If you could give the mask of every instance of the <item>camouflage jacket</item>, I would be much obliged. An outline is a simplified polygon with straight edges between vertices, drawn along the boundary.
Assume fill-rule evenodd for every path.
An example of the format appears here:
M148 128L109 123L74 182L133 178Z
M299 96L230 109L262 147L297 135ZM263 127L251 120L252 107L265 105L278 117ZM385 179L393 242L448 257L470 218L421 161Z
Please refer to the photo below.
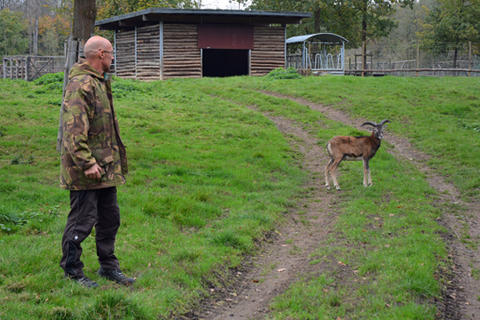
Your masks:
M99 189L119 185L125 182L124 176L127 172L127 162L125 148L120 138L117 119L114 112L110 81L105 80L104 76L100 74L86 62L73 66L69 75L69 81L66 89L62 109L62 127L63 131L61 145L61 170L60 183L63 188L73 190ZM85 177L84 172L96 163L103 168L104 173L100 181Z

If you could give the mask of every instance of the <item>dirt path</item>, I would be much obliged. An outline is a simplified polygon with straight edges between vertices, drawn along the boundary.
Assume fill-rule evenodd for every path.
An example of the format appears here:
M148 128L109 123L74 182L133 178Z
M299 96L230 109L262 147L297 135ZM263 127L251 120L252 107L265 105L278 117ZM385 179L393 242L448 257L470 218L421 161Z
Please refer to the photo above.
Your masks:
M317 274L324 269L331 267L327 264L310 264L311 259L310 255L326 239L336 220L335 202L336 195L332 192L328 193L324 191L323 178L318 180L318 175L323 175L323 168L327 160L325 151L316 144L316 139L294 122L283 118L265 114L290 141L293 148L304 156L303 167L310 173L308 182L305 188L306 192L294 212L289 215L288 222L276 231L277 235L273 241L265 245L260 255L254 258L251 268L244 273L239 275L239 280L230 291L219 295L217 300L210 303L208 308L192 318L205 319L263 319L269 311L269 305L274 297L282 293L294 282L313 273Z
M440 319L454 319L475 320L480 319L480 253L477 245L469 246L461 240L467 238L472 239L474 243L478 244L480 237L480 223L478 215L480 211L480 202L467 202L462 201L460 193L453 184L446 181L443 177L428 166L426 162L429 156L415 149L407 139L386 133L384 139L394 146L392 153L397 159L411 161L421 172L425 174L428 182L439 194L439 203L443 213L442 220L438 222L447 229L448 233L445 237L448 246L449 256L453 263L451 271L441 275L447 279L446 286L443 291L443 299L438 302L438 307L441 312ZM321 112L330 119L342 122L361 130L360 124L367 119L357 119L353 120L347 115L341 111L302 99L271 92L261 91L265 94L277 97L289 99ZM453 207L461 207L460 211L447 209Z
M261 254L254 258L246 270L238 273L236 283L231 287L217 296L216 301L211 301L198 313L188 315L189 319L263 319L269 313L269 306L273 298L282 293L295 281L323 272L339 271L334 264L309 265L310 254L324 242L332 231L336 220L335 192L325 192L323 184L323 168L327 160L324 150L317 145L317 140L293 121L264 113L290 141L293 148L304 155L303 167L310 173L309 183L305 188L308 192L301 200L295 212L289 214L289 221L278 230L275 239L265 245ZM386 133L384 139L395 147L390 152L401 161L411 161L426 177L430 185L438 191L438 204L444 214L440 222L446 229L445 240L448 246L451 269L438 276L445 278L442 298L437 303L439 319L447 319L480 320L480 291L480 255L477 249L467 245L460 239L467 235L478 242L480 233L480 224L477 215L480 211L480 203L465 203L455 187L427 165L429 156L415 149L407 139ZM268 95L289 99L321 112L329 118L360 129L360 125L365 119L352 119L344 112L302 99L270 92L262 92ZM465 210L453 209L460 207Z

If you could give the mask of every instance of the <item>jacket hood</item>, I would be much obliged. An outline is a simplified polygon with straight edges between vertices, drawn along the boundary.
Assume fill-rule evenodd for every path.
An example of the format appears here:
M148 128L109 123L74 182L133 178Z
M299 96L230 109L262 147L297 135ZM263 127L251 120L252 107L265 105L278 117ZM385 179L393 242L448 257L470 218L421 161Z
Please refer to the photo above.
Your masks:
M72 67L69 74L69 80L70 80L74 77L84 75L89 75L101 79L99 80L104 80L104 76L92 67L86 61L82 63L77 63L74 65Z

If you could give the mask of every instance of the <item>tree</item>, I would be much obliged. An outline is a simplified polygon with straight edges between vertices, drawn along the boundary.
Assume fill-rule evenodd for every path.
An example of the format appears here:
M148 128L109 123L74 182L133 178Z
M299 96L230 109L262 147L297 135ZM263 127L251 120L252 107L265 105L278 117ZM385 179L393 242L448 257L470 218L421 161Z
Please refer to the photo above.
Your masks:
M72 35L73 39L84 42L93 35L96 16L97 11L96 6L95 0L78 0L74 1L73 20L72 31Z
M0 10L0 56L9 55L24 54L28 52L28 43L27 22L22 17L22 13L10 11L9 9Z
M65 41L70 34L72 29L71 24L71 18L64 15L58 14L52 15L44 15L39 18L39 25L38 29L39 37L39 53L42 55L59 55L63 54Z
M255 9L307 11L312 12L313 17L309 22L307 19L305 23L308 27L308 33L324 31L337 33L345 37L350 40L349 47L357 46L362 42L362 53L364 70L366 65L366 49L367 40L371 39L375 39L389 34L395 25L394 21L390 18L395 9L395 5L408 6L412 6L415 0L313 0L301 1L285 0L281 1L275 0L253 0L251 7ZM237 1L243 2L246 0L238 0Z
M445 53L452 49L454 50L453 65L456 69L457 63L458 52L462 45L469 41L478 41L480 28L480 0L439 0L436 7L432 10L428 10L428 14L424 27L424 31L420 34L423 40L424 46L431 49L435 53Z
M395 5L406 6L413 7L414 0L393 0L389 1L381 0L345 0L346 6L352 9L357 19L360 23L358 30L359 32L362 45L362 62L363 70L367 69L366 68L367 44L367 40L374 39L387 36L395 26L395 22L391 19L391 15L395 12Z
M98 0L98 18L101 19L108 18L114 16L137 11L152 7L186 8L199 8L200 1L196 0Z

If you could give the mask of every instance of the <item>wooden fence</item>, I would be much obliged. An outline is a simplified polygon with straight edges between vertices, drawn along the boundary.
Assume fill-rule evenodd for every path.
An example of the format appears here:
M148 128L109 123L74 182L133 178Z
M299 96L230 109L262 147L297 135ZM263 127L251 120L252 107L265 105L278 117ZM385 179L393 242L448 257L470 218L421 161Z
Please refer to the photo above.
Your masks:
M1 69L1 77L4 79L8 78L11 79L21 79L29 81L33 80L47 73L54 73L64 71L65 63L65 56L5 56L3 59L3 63Z

